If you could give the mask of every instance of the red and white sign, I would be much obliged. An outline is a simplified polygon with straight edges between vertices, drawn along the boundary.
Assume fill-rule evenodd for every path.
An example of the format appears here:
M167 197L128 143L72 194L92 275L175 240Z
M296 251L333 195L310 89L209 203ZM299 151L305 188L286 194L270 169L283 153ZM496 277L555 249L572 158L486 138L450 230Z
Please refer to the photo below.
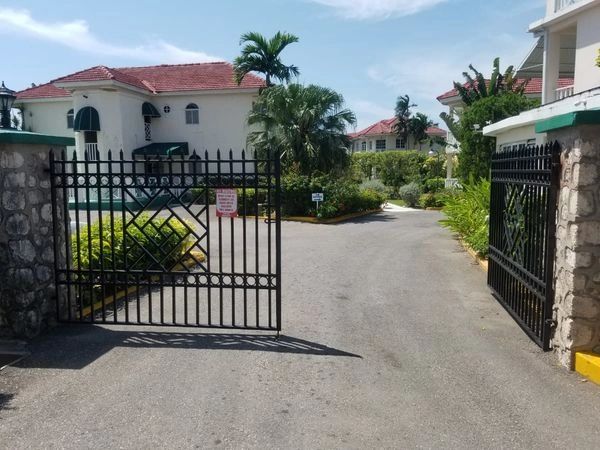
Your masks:
M217 217L237 217L238 214L237 209L238 202L237 201L237 190L235 189L220 188L216 190L216 213Z

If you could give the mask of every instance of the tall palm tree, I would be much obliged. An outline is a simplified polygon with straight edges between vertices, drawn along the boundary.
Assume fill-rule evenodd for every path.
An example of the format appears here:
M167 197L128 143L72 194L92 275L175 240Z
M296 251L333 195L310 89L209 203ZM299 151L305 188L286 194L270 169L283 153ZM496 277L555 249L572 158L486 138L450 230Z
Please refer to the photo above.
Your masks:
M250 32L242 35L240 39L240 45L245 44L241 51L241 55L234 59L234 74L236 82L240 84L245 76L250 72L254 71L264 74L266 79L266 85L269 87L273 85L272 80L275 79L281 82L289 82L292 77L299 75L299 71L297 67L293 65L284 65L279 57L281 53L288 45L300 41L297 36L287 33L277 32L270 40L256 32Z
M413 103L411 103L409 95L402 95L397 98L395 110L396 123L395 128L396 133L404 138L405 145L408 147L408 140L410 131L409 127L411 116L411 108L418 106Z
M427 129L434 125L427 115L422 113L417 113L412 117L410 118L408 126L409 131L413 136L415 140L419 146L420 151L422 147L422 143L428 138Z
M330 89L314 85L303 86L298 84L291 84L287 86L276 86L264 91L254 105L249 115L248 122L249 126L256 126L260 129L249 134L248 142L261 154L270 149L281 151L284 168L295 165L301 173L309 175L318 170L327 173L344 167L348 160L350 141L346 133L346 128L357 123L353 112L344 108L343 96Z

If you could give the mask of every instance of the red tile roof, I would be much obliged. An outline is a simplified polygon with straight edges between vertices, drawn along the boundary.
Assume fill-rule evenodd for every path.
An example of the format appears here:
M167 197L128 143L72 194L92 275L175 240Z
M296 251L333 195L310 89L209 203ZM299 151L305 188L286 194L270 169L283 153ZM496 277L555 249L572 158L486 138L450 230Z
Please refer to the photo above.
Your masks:
M382 120L358 132L349 134L349 138L357 138L365 136L383 135L396 134L394 127L397 122L397 118L391 118ZM434 126L427 129L427 134L429 135L446 137L447 133L446 131L436 126Z
M535 94L541 94L542 90L542 78L531 78L527 83L524 93L532 95ZM459 95L458 91L456 89L452 89L437 97L437 100L440 101L449 98L455 97ZM572 85L574 81L573 78L560 78L558 81L558 87L563 87L567 86ZM517 79L518 84L524 80ZM468 87L467 82L462 86ZM486 80L486 85L490 81Z
M56 87L51 83L44 84L28 88L17 93L17 99L27 99L48 98L52 98L69 97L70 93L64 89Z
M66 90L55 86L54 83L65 83L113 80L122 83L130 85L153 93L185 91L256 88L264 87L265 81L261 78L253 74L248 74L239 86L234 80L232 64L224 62L206 63L137 67L111 68L104 66L97 66L56 79L47 84L21 91L17 95L17 99L25 99L59 97L64 97L70 95Z

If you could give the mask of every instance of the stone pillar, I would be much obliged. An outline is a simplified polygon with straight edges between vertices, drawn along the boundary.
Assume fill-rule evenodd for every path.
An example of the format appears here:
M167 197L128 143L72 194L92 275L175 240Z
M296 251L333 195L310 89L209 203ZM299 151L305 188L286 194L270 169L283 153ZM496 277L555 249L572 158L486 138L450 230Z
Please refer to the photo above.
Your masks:
M575 351L594 350L600 353L600 125L579 125L550 132L548 136L549 141L558 140L562 147L561 163L562 163L556 240L555 291L554 317L556 326L552 342L562 364L572 370Z
M1 131L0 137L0 337L33 337L56 322L56 296L54 265L55 257L49 165L49 153L51 145L45 144L51 137L13 131ZM62 196L59 196L56 206L57 220L61 265L66 257L64 246L64 212ZM65 147L53 145L55 151L60 151ZM53 138L60 143L69 138Z

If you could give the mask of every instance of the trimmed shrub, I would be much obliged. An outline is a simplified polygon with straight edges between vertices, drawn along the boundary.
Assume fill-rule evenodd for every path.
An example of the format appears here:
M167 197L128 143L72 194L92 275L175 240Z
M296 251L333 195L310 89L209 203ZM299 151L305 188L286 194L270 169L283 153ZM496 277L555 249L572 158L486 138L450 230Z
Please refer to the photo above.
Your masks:
M413 182L402 186L399 190L399 195L402 200L408 205L406 206L414 207L419 204L419 199L422 193L422 190L418 183Z
M443 196L439 194L430 192L431 193L426 193L421 195L419 199L419 205L423 208L438 208L444 206Z
M481 256L487 256L489 243L489 219L490 197L490 188L491 184L489 180L484 179L476 183L464 183L461 189L457 189L445 196L445 204L443 211L447 218L441 221L442 224L456 233Z
M372 152L357 152L352 155L352 176L360 180L369 179L374 175L386 186L392 189L396 194L401 186L414 181L419 182L427 176L428 170L425 164L427 157L425 154L415 151L395 151Z

